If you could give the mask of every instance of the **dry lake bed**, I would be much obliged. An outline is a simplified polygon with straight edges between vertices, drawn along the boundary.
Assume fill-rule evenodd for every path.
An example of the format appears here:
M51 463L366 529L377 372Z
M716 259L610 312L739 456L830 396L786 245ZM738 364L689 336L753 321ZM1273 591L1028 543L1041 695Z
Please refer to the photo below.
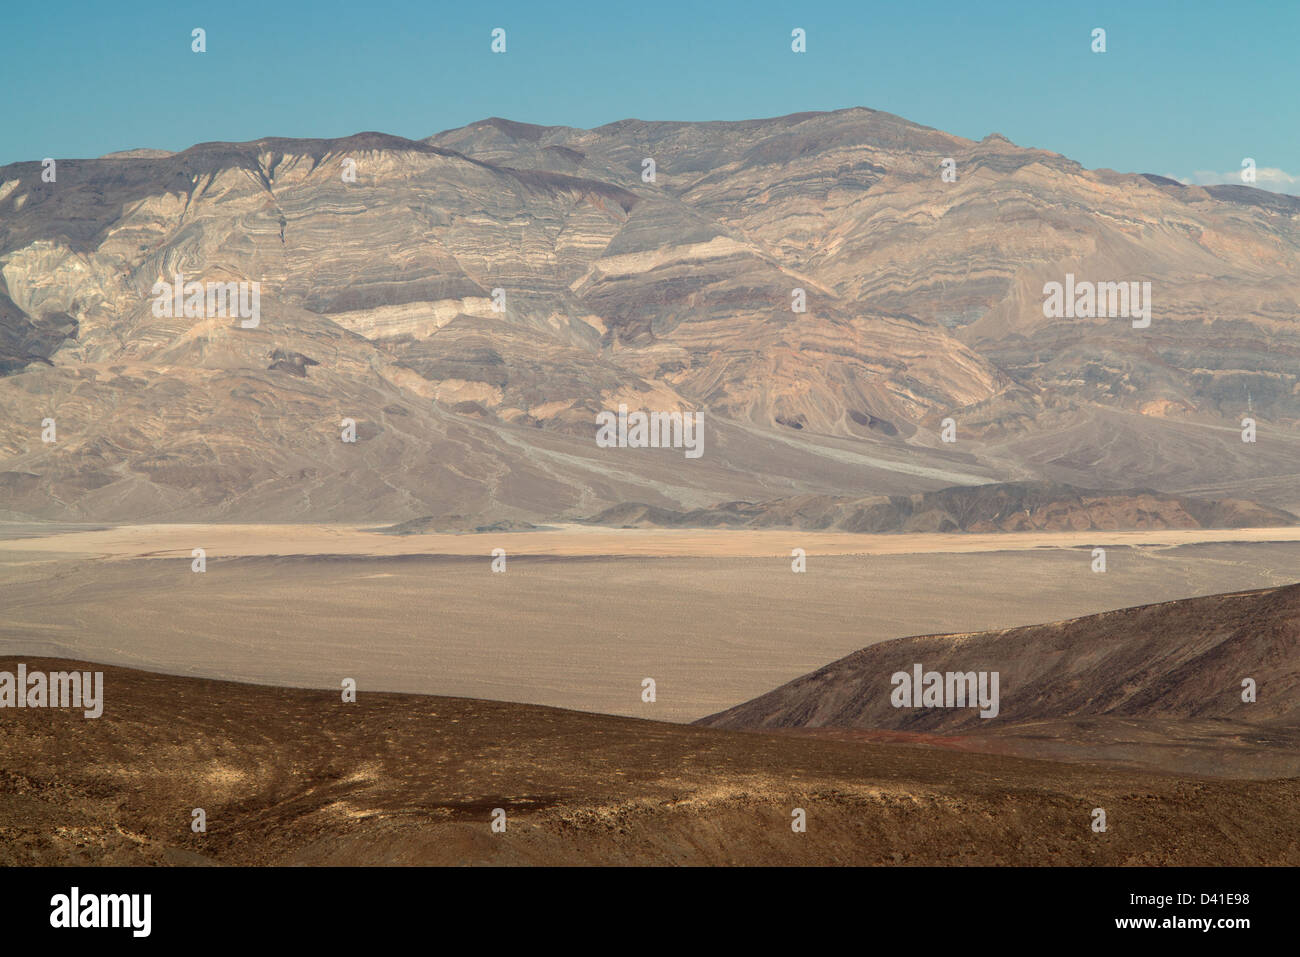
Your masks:
M929 535L863 535L775 530L626 530L566 526L544 531L471 534L381 535L356 526L168 525L79 528L0 525L0 654L61 656L177 674L304 687L338 688L343 678L355 678L359 688L515 701L673 721L689 721L741 702L867 644L905 635L981 631L1056 620L1134 605L1300 581L1300 529ZM1092 547L1106 547L1107 571L1092 572ZM792 572L792 548L807 552L807 572ZM655 678L656 702L642 702L642 680ZM494 548L506 549L505 573L491 571ZM206 571L193 572L192 549L205 549Z

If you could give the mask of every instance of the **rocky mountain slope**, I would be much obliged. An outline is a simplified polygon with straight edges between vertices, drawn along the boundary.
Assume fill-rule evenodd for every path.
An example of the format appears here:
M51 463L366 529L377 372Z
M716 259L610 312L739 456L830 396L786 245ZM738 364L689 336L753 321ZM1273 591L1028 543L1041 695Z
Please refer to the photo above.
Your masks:
M56 182L43 182L37 161L0 167L0 516L74 519L401 519L452 513L490 521L572 518L631 500L688 511L731 499L904 494L962 484L1038 478L1104 488L1150 487L1294 507L1300 438L1300 200L1237 187L1180 187L1158 178L1085 170L1065 157L990 137L975 143L868 109L732 123L618 123L590 131L489 120L418 142L372 132L336 140L271 139L58 163ZM595 413L618 408L704 411L706 454L694 462L669 449L598 449L593 442ZM1087 280L1152 282L1152 326L1135 330L1126 319L1045 319L1041 287L1069 272ZM232 318L155 315L153 286L180 273L190 282L259 282L261 319L253 329ZM1242 443L1239 420L1257 418L1260 442ZM343 418L356 421L357 443L340 442ZM945 418L956 423L956 443L939 439ZM956 182L939 177L944 158L955 160ZM58 440L42 441L44 419L56 420Z

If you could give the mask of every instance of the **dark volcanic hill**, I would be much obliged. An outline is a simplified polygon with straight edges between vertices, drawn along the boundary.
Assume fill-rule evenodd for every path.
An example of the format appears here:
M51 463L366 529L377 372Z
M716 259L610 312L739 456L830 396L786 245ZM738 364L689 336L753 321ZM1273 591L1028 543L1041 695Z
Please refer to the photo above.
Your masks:
M937 635L901 638L863 649L759 697L697 721L708 728L774 729L827 740L905 742L939 748L1239 778L1293 778L1300 775L1300 584L1282 588L1188 599L982 635ZM998 714L983 719L977 707L893 707L894 674L915 675L916 666L941 675L998 672ZM1255 682L1256 702L1242 700L1246 679Z
M1253 727L1257 733L1300 729L1300 588L1299 584L1275 589L1211 596L1120 610L1062 622L982 634L908 637L871 646L741 705L699 721L705 726L731 728L824 728L993 733L1000 726L1072 721L1082 728L1105 718L1182 722L1228 722L1223 727ZM1001 709L995 718L983 719L971 708L893 707L891 675L911 671L918 662L928 672L999 672ZM1241 699L1244 679L1256 682L1258 700L1250 704Z
M808 496L906 495L961 484L1032 479L1300 505L1293 469L1300 449L1300 201L1243 187L1187 188L1159 178L1085 169L1065 157L991 136L977 143L864 108L735 123L619 122L590 131L489 120L418 141L372 132L334 140L273 138L58 162L56 181L44 182L35 160L0 168L0 517L75 520L400 520L456 514L484 523L581 517L625 501L685 512L718 502ZM618 408L705 412L705 455L687 462L674 450L597 449L594 415ZM1063 320L1043 316L1043 286L1070 273L1084 280L1152 283L1152 325L1135 330L1127 319ZM259 282L261 322L252 329L229 317L154 315L152 287L180 273L193 282ZM1258 442L1241 441L1241 419L1257 419ZM343 418L355 420L357 443L340 442ZM44 419L57 421L57 442L41 441ZM957 182L940 179L941 161L956 161ZM957 441L940 441L941 422L952 418ZM654 182L641 179L644 158L656 161Z
M1262 527L1295 525L1300 519L1282 510L1234 500L1216 501L1164 494L1148 490L1112 491L1085 490L1046 481L950 488L907 496L877 496L858 498L803 496L760 502L730 502L685 512L631 502L609 508L584 522L623 527L707 527L831 529L860 533L1061 530L1089 530Z

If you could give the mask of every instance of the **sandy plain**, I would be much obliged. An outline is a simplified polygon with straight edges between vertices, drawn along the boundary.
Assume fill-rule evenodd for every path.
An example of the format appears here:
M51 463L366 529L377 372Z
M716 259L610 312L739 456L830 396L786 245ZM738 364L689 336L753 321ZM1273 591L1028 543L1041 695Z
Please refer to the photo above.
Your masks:
M531 532L390 536L351 526L128 526L95 530L13 525L0 529L0 653L69 657L181 675L311 688L338 688L344 676L356 679L360 689L496 699L684 723L734 705L866 645L905 635L979 631L1040 623L1145 603L1300 581L1300 528L976 535L864 535L770 531L608 529L578 526ZM1106 573L1091 572L1093 546L1108 548ZM792 574L790 549L807 550L807 573ZM506 573L491 572L491 550L507 552ZM191 571L194 547L206 549L206 572ZM656 701L642 702L642 680L655 678Z

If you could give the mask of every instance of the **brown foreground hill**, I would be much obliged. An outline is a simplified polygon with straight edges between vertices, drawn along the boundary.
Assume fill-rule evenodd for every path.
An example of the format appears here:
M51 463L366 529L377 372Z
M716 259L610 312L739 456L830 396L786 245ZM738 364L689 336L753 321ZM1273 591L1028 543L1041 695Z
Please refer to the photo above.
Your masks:
M490 701L364 692L356 704L343 704L338 693L182 678L60 659L0 659L0 670L103 670L105 710L97 720L67 709L0 710L0 864L909 864L1158 865L1300 864L1300 780L1238 781L1084 766L907 743L824 740L798 735L744 733ZM1090 826L1095 807L1107 810L1108 830L1097 834ZM193 809L206 812L207 833L191 831ZM490 829L495 807L508 814L505 833ZM790 828L795 808L806 811L807 833Z

